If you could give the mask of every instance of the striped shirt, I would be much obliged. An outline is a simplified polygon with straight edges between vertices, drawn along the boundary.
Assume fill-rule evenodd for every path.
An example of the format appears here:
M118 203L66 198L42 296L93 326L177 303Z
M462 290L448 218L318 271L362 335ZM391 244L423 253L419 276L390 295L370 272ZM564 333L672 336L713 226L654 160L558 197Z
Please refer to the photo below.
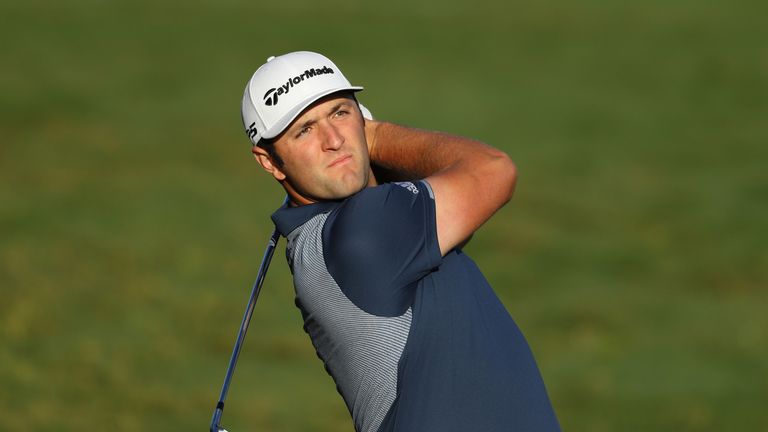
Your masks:
M521 332L473 262L458 248L441 257L436 235L434 200L428 182L387 184L364 190L347 199L292 208L283 206L272 217L287 242L286 254L294 279L296 301L304 320L304 328L351 413L356 431L496 431L517 430L558 431L559 427L533 356Z

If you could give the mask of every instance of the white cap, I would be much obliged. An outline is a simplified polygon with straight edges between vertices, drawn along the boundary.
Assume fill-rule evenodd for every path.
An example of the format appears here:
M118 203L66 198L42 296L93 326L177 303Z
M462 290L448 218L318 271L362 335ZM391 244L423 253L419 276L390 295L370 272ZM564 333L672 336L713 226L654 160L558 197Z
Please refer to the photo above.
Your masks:
M307 107L324 96L343 90L358 91L364 87L352 86L335 64L324 56L311 52L301 51L270 58L254 73L246 86L242 103L242 118L245 131L254 146L263 138L270 139L279 135Z

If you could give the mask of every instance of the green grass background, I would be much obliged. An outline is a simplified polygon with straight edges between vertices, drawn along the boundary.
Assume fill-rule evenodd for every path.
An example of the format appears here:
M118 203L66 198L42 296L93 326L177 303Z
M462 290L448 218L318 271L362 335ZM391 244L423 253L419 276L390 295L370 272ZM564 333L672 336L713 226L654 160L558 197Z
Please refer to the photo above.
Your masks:
M267 56L305 48L330 55L353 82L367 86L360 99L381 119L475 137L508 151L522 172L516 197L474 237L469 249L532 344L564 431L683 431L768 430L768 90L768 8L762 0L612 2L608 1L400 0L368 4L348 0L275 2L32 0L0 4L0 430L206 430L250 289L270 230L269 216L284 194L253 162L240 122L239 104L246 79ZM268 275L229 396L223 423L231 430L296 431L352 431L350 418L303 331L281 245Z

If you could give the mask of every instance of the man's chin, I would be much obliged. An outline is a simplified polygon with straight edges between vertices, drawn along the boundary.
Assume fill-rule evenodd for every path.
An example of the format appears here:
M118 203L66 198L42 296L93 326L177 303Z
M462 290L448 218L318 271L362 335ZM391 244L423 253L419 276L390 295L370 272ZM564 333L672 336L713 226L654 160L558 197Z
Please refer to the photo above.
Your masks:
M353 195L354 195L369 186L366 180L366 183L351 185L344 188L340 188L336 190L332 193L333 198L330 198L334 200L339 200L348 198Z

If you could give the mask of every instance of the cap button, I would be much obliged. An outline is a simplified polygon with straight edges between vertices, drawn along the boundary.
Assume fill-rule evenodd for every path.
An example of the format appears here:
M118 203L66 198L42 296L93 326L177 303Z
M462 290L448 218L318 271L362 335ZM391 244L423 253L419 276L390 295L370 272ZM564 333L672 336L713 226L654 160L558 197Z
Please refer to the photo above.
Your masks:
M268 57L266 61L269 62L271 62L274 58L275 60L275 56L272 56Z

